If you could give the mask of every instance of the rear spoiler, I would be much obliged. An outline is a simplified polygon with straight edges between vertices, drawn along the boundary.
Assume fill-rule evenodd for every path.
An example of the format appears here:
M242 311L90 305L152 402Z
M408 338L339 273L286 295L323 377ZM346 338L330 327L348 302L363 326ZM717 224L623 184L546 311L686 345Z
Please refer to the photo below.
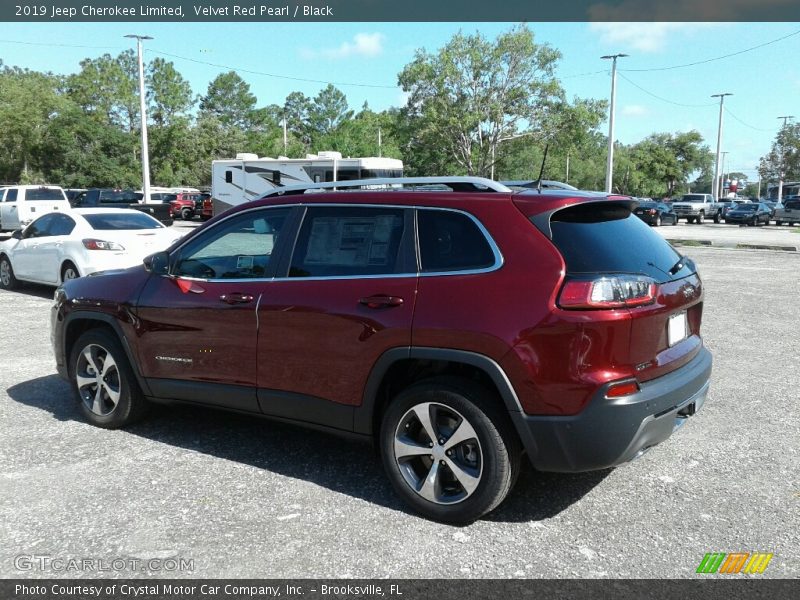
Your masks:
M564 220L570 220L574 222L591 222L599 220L609 220L625 218L633 211L638 204L637 200L628 196L610 195L591 200L579 199L575 203L562 206L531 216L530 220L539 231L552 240L553 236L551 225L554 216L560 213L566 213L557 216Z

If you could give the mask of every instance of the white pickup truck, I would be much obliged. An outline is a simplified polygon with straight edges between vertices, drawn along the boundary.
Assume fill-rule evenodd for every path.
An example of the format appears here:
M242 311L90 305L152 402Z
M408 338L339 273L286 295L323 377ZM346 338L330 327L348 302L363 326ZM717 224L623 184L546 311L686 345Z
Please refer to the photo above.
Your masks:
M711 219L716 223L720 222L723 204L715 202L713 196L709 194L690 193L683 196L672 204L672 209L677 215L679 220L685 218L688 223L703 223L705 219Z

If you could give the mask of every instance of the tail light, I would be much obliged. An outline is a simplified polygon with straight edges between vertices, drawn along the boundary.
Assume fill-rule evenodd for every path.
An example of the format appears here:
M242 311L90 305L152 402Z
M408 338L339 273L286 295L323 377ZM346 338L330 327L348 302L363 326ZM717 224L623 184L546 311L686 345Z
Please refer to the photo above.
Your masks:
M657 284L651 277L636 275L603 275L592 279L571 279L566 282L559 296L558 302L559 306L565 309L609 309L640 306L654 303L657 293Z
M101 250L122 251L126 250L123 246L115 242L106 241L97 239L83 239L82 242L85 248L89 250Z
M655 215L657 211L655 210L657 209L650 209L648 214Z

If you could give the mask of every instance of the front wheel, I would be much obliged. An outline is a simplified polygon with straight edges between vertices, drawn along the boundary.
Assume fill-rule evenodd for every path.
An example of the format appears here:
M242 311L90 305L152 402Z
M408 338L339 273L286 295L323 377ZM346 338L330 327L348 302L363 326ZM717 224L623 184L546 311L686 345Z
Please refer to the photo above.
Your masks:
M192 210L188 208L185 208L181 210L181 216L182 220L187 221L192 220L194 215Z
M126 355L116 337L110 332L100 329L92 329L80 336L73 347L70 357L70 379L74 394L79 403L82 412L88 421L97 426L110 429L124 427L138 420L146 412L147 402L142 394Z
M508 417L498 399L474 382L457 378L443 377L432 379L413 385L396 396L384 415L380 432L380 448L384 468L394 489L413 509L427 518L450 523L470 523L494 509L505 499L518 474L521 454L518 440Z
M704 218L705 216L703 212L701 212L696 218L696 223L699 224L703 224L704 222Z
M18 287L19 283L14 274L12 266L9 259L4 254L0 259L0 288L8 290L12 290Z
M716 224L719 224L720 222L720 217L719 213L716 213L713 218L713 222Z

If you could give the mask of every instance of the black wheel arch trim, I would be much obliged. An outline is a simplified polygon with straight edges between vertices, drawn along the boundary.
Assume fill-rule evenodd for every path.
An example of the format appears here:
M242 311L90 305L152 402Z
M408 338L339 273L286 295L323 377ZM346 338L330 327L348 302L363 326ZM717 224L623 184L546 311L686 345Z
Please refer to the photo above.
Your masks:
M536 454L536 445L530 430L525 424L524 413L517 395L507 375L498 363L488 356L465 350L408 346L389 349L381 355L372 368L365 387L361 406L357 407L353 416L353 431L358 434L373 435L374 412L379 399L378 392L386 374L393 364L403 360L412 359L446 361L466 364L480 369L488 375L497 389L525 449L530 454Z
M67 333L72 322L80 320L95 321L102 323L111 327L119 340L141 389L145 395L152 395L146 379L140 372L138 363L126 337L115 317L111 315L89 311L76 311L68 314L65 319L63 325L63 335L60 341L61 347L61 351L67 366L67 377L69 370L69 354L66 347Z

